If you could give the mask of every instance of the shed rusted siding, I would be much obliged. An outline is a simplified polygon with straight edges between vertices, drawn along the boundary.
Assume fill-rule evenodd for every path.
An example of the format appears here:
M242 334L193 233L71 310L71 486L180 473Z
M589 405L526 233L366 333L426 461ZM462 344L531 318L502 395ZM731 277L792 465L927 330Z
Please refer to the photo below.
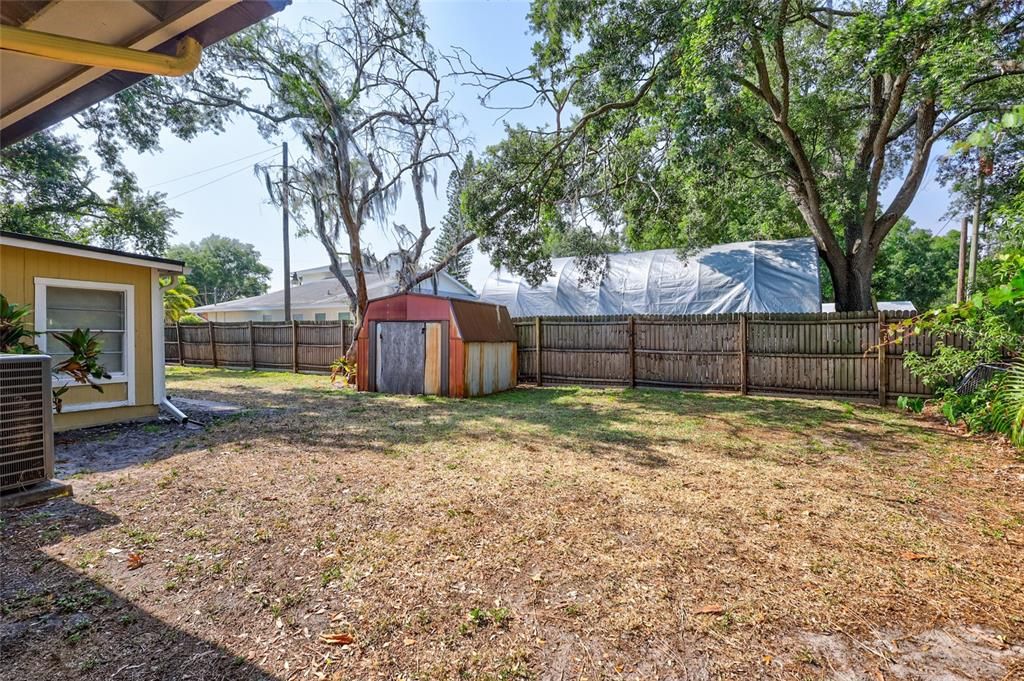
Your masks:
M465 371L465 392L468 397L480 396L504 391L515 387L517 379L517 365L516 358L518 353L517 342L471 342L463 344L466 350Z

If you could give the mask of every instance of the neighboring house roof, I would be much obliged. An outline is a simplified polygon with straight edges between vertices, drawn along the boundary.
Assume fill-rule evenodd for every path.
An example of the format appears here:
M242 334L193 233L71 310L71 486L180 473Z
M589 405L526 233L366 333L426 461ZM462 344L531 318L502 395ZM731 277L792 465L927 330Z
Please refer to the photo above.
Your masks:
M536 287L531 287L524 278L496 270L489 276L480 294L480 300L505 305L513 317L639 314L700 314L742 312L818 312L821 308L818 255L813 238L747 242L718 245L700 251L685 259L680 259L676 251L670 249L605 255L606 268L597 282L588 281L576 258L556 258L552 260L552 275Z
M446 272L442 270L435 275L439 282L443 282L444 288L453 289L461 293L460 297L477 298L475 291ZM302 282L324 279L336 279L327 264L322 266L295 271L292 275L299 278ZM396 254L391 254L384 259L379 270L369 265L366 268L367 273L380 271L387 272L395 269L398 263L392 259ZM342 266L344 275L350 278L352 271L349 262L344 262Z
M916 312L917 310L914 304L910 301L884 301L875 303L876 310L883 311L901 311ZM837 310L835 303L822 303L821 310L824 313L833 313Z
M0 4L0 24L63 37L80 39L157 54L175 55L180 41L190 36L205 48L283 9L291 0L247 0L243 1L201 0L170 2L154 2L147 0L124 0L117 2L83 2L76 0L3 0ZM54 124L146 78L146 74L95 66L86 66L5 50L0 68L0 143L5 147Z
M3 246L18 247L52 253L62 253L87 258L101 260L157 269L162 272L187 274L189 270L183 261L98 247L5 231L0 231L0 250Z
M293 310L339 307L348 310L349 302L346 292L340 283L332 276L331 278L307 282L291 287L291 306ZM284 306L284 289L262 295L194 308L194 313L262 311L282 310ZM393 295L398 287L392 274L369 269L365 274L367 283L367 293L371 300ZM429 294L431 290L431 282L427 279L416 288L419 293Z

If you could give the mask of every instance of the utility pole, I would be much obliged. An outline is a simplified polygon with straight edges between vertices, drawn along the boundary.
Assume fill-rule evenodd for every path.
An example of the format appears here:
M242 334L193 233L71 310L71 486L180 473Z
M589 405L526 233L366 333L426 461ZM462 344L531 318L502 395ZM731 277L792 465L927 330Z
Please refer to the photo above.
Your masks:
M982 168L981 161L979 161L978 173L976 187L976 195L973 215L973 219L971 243L967 280L967 295L972 294L975 288L977 263L979 248L979 239L982 196L984 184L984 176Z
M963 216L961 222L961 226L959 238L959 250L956 299L957 304L963 303L965 299L965 275L967 247L968 216Z
M291 304L291 294L290 289L291 283L289 237L289 210L287 185L288 181L288 143L284 142L282 148L283 168L281 196L282 200L283 240L284 272L284 309L285 321L292 321Z

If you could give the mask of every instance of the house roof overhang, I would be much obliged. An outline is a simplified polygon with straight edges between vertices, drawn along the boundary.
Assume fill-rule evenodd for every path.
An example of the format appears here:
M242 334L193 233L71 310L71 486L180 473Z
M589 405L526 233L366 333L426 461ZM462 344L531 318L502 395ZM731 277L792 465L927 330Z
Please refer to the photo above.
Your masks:
M189 269L183 261L127 252L33 236L0 231L0 255L5 247L17 247L57 254L62 254L155 269L162 273L175 274L189 274Z
M105 47L128 48L138 54L176 56L182 48L195 47L187 38L195 40L202 47L209 46L283 9L291 0L95 0L89 3L70 0L4 0L0 5L0 24L45 35L52 43L68 37L98 43L101 50ZM0 42L0 146L6 147L61 121L146 78L149 73L92 65L85 56L77 63L68 63L65 57L46 58L14 50Z

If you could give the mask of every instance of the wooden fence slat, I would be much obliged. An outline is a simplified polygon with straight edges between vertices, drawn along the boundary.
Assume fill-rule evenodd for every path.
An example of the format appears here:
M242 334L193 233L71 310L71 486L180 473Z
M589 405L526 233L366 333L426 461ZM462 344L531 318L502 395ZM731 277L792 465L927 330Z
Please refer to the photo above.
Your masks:
M747 338L747 320L746 315L740 315L738 328L739 330L737 343L740 355L740 364L739 368L740 380L740 390L741 394L746 395L748 391L748 361Z
M175 325L176 335L176 342L178 355L179 365L184 366L185 364L185 356L182 349L182 345L181 328L180 324L176 323Z
M888 378L887 373L886 347L883 341L885 322L885 311L879 310L877 320L877 337L878 351L877 374L878 395L879 405L884 407L887 403L887 382Z
M296 320L292 320L291 324L292 332L292 369L293 373L298 373L298 323Z
M210 350L211 351L212 363L215 368L218 367L217 349L215 335L215 327L213 322L208 322L207 326L209 334Z
M629 371L629 386L633 389L636 385L636 363L635 340L635 317L629 316L628 335Z
M251 371L256 369L256 362L254 344L254 331L252 321L249 321L247 325L248 335L248 342L250 366Z
M541 317L537 316L534 321L536 354L535 358L536 386L543 386L542 354L542 322Z

